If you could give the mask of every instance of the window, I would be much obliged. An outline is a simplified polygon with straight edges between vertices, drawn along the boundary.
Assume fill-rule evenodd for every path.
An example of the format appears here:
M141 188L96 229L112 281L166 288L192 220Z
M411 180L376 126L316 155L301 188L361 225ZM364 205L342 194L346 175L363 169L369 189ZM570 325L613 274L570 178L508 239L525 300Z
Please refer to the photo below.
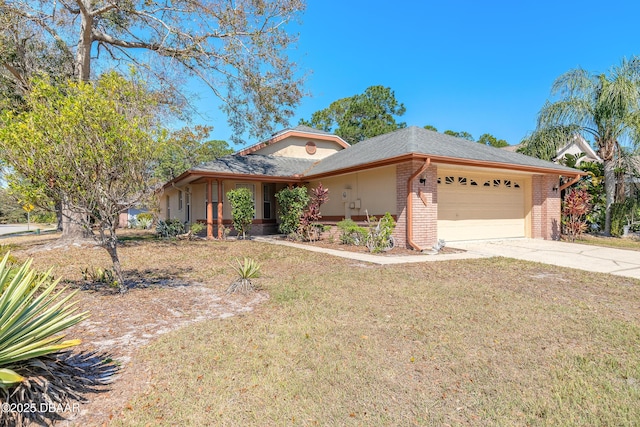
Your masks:
M170 209L170 196L167 195L166 198L166 219L170 219L171 218Z
M183 207L183 195L182 191L178 191L178 210L181 211L182 211Z
M275 185L271 184L265 184L263 187L263 219L271 219L274 217L275 195L274 197L275 189Z

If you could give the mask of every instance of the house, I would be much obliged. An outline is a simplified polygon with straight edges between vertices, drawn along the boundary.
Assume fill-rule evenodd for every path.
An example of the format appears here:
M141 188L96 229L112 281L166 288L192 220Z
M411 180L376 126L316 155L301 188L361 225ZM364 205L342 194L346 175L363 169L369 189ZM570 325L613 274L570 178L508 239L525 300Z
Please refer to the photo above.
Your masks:
M329 191L329 201L322 206L323 221L332 222L347 218L360 221L365 219L367 213L378 217L389 211L397 220L394 236L399 245L419 250L433 246L440 238L448 242L464 240L525 237L549 239L560 238L560 191L584 175L581 171L520 154L499 149L417 127L409 127L372 138L351 146L338 136L304 126L299 126L273 134L272 138L235 153L191 169L165 184L160 194L161 218L176 218L188 222L200 221L207 223L207 237L222 236L222 227L231 224L231 209L225 194L232 189L243 187L251 191L256 202L256 215L252 230L254 234L277 233L275 193L286 186L304 185L313 188L321 182ZM560 186L560 177L565 178L566 184Z
M562 146L556 151L556 157L552 160L556 163L561 163L562 159L564 159L566 155L578 156L582 155L576 160L576 166L580 165L583 162L593 162L600 163L602 160L588 142L580 135L576 134L566 144ZM501 149L512 152L516 152L521 148L522 144L512 145L501 147Z

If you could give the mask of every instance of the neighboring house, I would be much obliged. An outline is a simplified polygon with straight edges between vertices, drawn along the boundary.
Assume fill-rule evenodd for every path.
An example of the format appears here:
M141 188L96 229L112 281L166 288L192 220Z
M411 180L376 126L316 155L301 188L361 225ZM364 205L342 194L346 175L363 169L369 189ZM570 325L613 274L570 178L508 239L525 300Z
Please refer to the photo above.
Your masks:
M119 228L128 228L132 222L136 220L138 214L148 212L148 210L143 208L130 208L125 211L121 212L119 216Z
M583 162L595 162L599 163L603 161L601 159L586 140L581 135L575 135L569 142L558 149L555 158L552 160L556 163L560 163L560 160L564 158L568 154L575 156L582 154L585 154L577 160L577 165ZM502 147L500 148L506 151L517 152L521 148L522 144L514 145Z
M329 201L321 207L323 221L329 223L348 217L361 222L368 214L380 217L388 211L398 220L394 236L400 245L416 249L430 248L440 239L447 241L525 237L549 239L560 238L560 177L568 178L566 186L579 179L583 172L567 167L416 127L409 127L363 141L351 146L336 135L302 126L275 133L272 138L236 153L191 169L164 185L160 195L161 218L177 218L183 221L207 223L208 238L222 235L222 227L231 224L231 209L226 196L227 191L242 187L250 189L256 202L256 215L252 232L258 234L277 232L275 193L286 186L293 185L317 186L321 182L329 191Z
M566 144L558 150L554 162L559 162L568 154L575 156L582 154L585 154L577 160L576 165L577 166L584 162L590 162L601 163L602 159L597 154L586 140L581 135L574 135L574 137Z

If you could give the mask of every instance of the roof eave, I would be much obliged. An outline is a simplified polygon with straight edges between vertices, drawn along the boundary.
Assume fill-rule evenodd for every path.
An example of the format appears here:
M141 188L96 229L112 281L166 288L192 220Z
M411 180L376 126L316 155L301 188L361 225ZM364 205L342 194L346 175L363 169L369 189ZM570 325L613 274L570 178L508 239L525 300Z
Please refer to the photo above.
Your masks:
M587 173L576 169L570 170L565 170L507 163L484 161L468 159L454 158L443 156L413 153L409 153L402 155L377 161L354 166L316 174L311 173L304 177L308 179L318 179L336 175L340 175L357 172L368 169L386 166L400 163L410 160L424 160L428 158L434 163L467 166L484 167L497 169L516 170L525 172L549 174L555 174L563 176L588 175Z

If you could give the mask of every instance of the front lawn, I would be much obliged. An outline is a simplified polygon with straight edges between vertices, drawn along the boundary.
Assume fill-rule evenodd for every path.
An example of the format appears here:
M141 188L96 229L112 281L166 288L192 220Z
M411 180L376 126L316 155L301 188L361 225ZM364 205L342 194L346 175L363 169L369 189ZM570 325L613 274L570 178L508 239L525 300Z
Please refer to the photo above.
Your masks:
M157 338L133 354L128 381L138 382L137 392L102 421L117 425L468 425L640 425L640 281L500 258L390 266L379 266L258 242L161 242L129 240L122 249L123 268L131 272L200 283L219 295L234 278L229 262L235 256L250 256L261 263L263 276L255 281L270 298L244 315L193 323ZM89 262L106 262L104 251L71 249L34 252L38 265L58 264L57 275L73 275ZM151 288L132 291L126 298L150 298L171 290ZM118 303L121 297L100 295L124 312L137 306ZM96 293L85 292L81 302L89 307ZM149 320L163 313L148 313Z
M630 250L640 251L640 237L635 236L627 237L612 237L596 236L587 234L583 234L580 238L576 240L576 243L584 244Z

